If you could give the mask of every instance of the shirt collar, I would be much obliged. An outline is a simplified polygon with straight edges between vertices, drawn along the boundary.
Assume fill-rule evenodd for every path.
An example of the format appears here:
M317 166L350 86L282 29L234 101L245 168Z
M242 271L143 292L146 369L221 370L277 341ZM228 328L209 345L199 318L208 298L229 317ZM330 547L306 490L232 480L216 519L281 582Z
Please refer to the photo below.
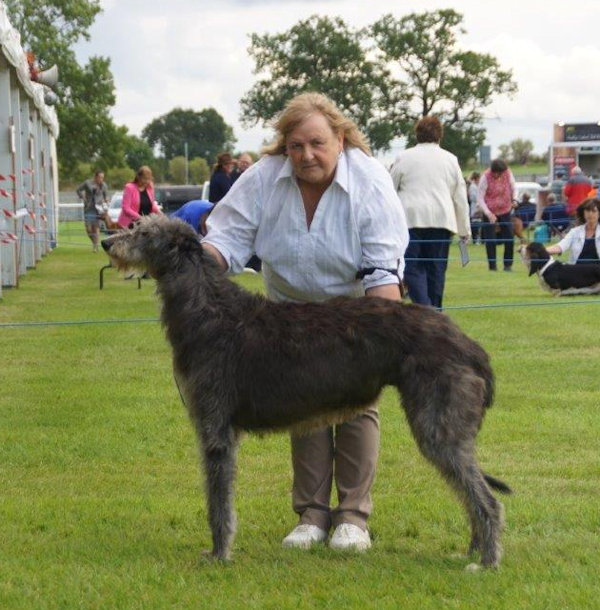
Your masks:
M547 262L540 270L540 275L544 276L543 275L550 266L556 262L554 258L553 260L552 256Z
M279 181L279 180L293 177L293 170L291 162L288 156L282 155L285 160L279 172L276 177L275 181Z
M344 149L339 156L334 179L344 191L349 192L349 172L348 167L349 159Z

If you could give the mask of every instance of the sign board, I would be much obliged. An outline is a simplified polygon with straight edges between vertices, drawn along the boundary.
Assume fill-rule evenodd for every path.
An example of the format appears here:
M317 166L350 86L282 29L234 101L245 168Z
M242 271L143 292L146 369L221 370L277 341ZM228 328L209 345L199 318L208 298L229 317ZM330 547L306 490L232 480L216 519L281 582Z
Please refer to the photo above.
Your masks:
M569 178L572 168L576 165L576 161L575 157L567 156L554 156L553 163L553 180L566 180Z
M487 145L484 145L479 147L478 153L480 165L488 167L491 163L491 146Z
M600 141L600 126L598 122L594 123L564 124L564 142L577 142Z

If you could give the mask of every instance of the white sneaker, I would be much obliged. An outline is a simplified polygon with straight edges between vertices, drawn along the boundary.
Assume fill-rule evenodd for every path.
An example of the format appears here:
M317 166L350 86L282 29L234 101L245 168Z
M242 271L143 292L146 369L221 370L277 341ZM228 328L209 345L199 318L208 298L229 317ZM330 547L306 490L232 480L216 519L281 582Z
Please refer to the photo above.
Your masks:
M301 548L306 549L310 548L313 544L325 541L327 539L328 533L317 526L309 524L300 524L293 529L282 541L282 546L288 548Z
M347 523L341 523L335 530L328 545L333 549L340 550L348 550L365 551L371 547L371 540L368 532L353 524Z

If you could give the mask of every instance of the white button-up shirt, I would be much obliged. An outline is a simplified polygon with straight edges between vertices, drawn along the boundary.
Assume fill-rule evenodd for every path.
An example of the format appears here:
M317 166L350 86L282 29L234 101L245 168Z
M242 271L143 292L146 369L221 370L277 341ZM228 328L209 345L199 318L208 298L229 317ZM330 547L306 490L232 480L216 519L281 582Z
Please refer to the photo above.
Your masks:
M361 296L367 288L399 282L396 270L401 278L404 267L404 252L408 243L408 231L403 209L388 173L379 162L353 147L340 154L334 179L321 198L309 228L302 199L289 159L285 156L266 156L243 173L223 199L216 205L207 222L208 232L203 241L211 244L222 254L233 273L239 273L254 251L262 259L264 277L269 297L276 300L316 301L338 296ZM374 272L366 275L362 281L355 278L358 271L375 268Z

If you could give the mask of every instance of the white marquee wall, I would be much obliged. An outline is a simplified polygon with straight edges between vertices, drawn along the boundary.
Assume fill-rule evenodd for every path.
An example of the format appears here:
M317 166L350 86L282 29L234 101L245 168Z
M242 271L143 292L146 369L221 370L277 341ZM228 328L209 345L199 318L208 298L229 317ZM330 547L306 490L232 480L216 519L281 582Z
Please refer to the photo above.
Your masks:
M30 80L28 65L18 32L11 26L7 16L4 3L0 0L0 263L1 287L18 286L19 277L56 246L58 222L58 182L56 144L59 130L55 110L44 103L44 87Z

